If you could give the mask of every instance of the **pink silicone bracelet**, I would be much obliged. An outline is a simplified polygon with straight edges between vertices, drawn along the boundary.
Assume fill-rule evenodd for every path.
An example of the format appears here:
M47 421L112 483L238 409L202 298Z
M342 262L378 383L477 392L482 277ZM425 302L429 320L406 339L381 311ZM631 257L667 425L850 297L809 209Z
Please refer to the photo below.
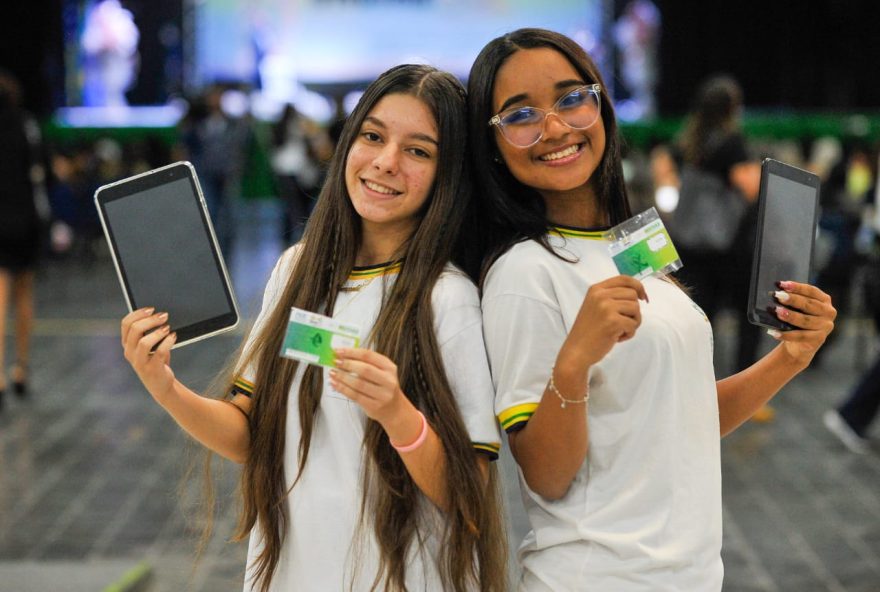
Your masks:
M417 449L426 441L428 433L428 423L423 413L418 410L421 420L421 430L415 441L408 445L400 446L389 440L393 448L399 452L402 453L410 452Z

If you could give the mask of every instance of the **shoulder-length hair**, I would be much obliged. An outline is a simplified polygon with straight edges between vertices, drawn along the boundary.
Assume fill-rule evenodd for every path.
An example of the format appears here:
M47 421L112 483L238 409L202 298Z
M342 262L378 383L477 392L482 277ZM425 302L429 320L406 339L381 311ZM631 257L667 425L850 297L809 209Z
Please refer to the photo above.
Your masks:
M580 45L564 35L544 29L523 28L499 37L488 43L479 54L471 69L468 82L468 119L471 147L471 160L476 186L474 212L484 230L477 237L482 241L476 248L484 254L484 270L512 244L527 239L536 240L552 252L545 236L549 225L543 200L536 190L519 182L501 161L495 131L487 122L494 115L493 94L498 71L510 56L522 49L551 48L564 56L587 84L596 83L602 84L601 101L601 117L606 137L605 151L592 179L600 210L605 215L607 223L614 225L631 217L622 168L621 145L613 106L597 66Z
M258 524L264 544L252 567L259 591L268 591L288 528L297 528L287 513L287 496L297 496L296 482L289 490L285 482L284 452L288 397L299 363L279 356L290 306L331 315L338 295L354 264L361 237L361 220L350 201L345 180L346 161L365 119L383 97L398 93L413 96L424 102L435 118L439 142L435 180L411 237L400 247L401 271L386 293L369 341L374 349L396 362L401 389L428 420L439 437L445 450L446 513L437 562L444 589L463 592L477 584L481 591L503 590L506 575L503 536L496 496L487 493L469 437L445 373L435 334L431 290L450 259L470 192L466 160L462 152L466 139L465 90L455 77L427 66L401 65L386 72L370 85L346 122L330 165L327 179L305 231L298 260L275 307L239 367L251 365L257 369L250 421L251 444L241 477L243 505L237 536L243 538ZM368 418L363 448L364 460L362 520L371 523L381 556L373 590L405 591L407 560L424 538L424 527L418 520L420 492L379 424ZM299 476L307 463L323 385L321 368L308 366L295 396L302 432L298 449Z

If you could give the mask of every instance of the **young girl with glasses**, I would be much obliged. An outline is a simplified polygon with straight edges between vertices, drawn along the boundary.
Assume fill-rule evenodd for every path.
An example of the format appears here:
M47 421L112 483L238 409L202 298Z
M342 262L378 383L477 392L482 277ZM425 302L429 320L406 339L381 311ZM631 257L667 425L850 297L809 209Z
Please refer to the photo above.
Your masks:
M210 449L244 465L241 478L243 501L239 537L250 535L246 591L406 590L503 591L506 575L504 538L489 460L497 456L499 438L492 408L492 386L482 338L479 301L475 285L449 262L470 193L463 153L466 129L464 88L454 77L427 66L394 67L370 85L346 123L324 187L301 242L283 254L269 280L260 313L231 376L229 395L223 400L203 398L177 381L169 365L174 338L161 311L137 310L122 320L122 339L126 356L151 394L185 430ZM330 370L293 361L279 355L292 306L361 326L366 346L337 350L336 368Z
M522 573L520 591L612 590L618 592L672 590L718 591L722 587L720 437L734 430L808 364L833 327L835 312L827 295L814 287L787 281L780 283L778 316L800 329L775 336L781 344L752 367L719 382L714 378L712 328L704 314L675 282L651 277L642 281L618 275L602 231L631 217L621 165L620 144L613 108L596 66L579 45L560 33L524 28L491 41L478 56L469 75L469 122L487 269L483 279L484 333L496 389L496 411L520 470L523 497L531 527L519 550Z

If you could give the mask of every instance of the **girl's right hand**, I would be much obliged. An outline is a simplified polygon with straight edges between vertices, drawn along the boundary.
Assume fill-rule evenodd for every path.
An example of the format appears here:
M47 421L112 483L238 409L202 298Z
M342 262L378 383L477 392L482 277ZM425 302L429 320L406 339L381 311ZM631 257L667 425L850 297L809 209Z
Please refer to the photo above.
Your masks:
M641 316L639 300L649 301L643 283L631 277L620 275L593 285L589 289L570 332L559 354L558 365L565 365L569 361L576 367L591 366L604 358L617 343L625 341L633 337L641 322Z
M144 385L154 398L160 399L171 390L175 379L174 374L170 367L170 351L176 340L176 334L169 335L168 313L153 313L152 307L134 311L124 317L121 324L121 339L125 358L131 365Z

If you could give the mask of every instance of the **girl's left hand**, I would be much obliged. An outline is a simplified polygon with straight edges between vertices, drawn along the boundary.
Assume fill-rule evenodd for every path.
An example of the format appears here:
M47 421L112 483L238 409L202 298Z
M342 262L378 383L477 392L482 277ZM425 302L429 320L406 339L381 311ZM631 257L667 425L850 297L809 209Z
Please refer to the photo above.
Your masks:
M837 312L832 304L831 297L815 286L789 281L783 281L779 283L780 290L775 294L778 305L775 312L778 318L798 328L799 329L783 332L774 331L769 334L782 343L787 354L800 364L808 365L819 348L833 329Z
M336 369L330 369L330 383L333 388L359 405L368 416L384 426L400 412L408 401L399 384L397 367L388 357L373 351L361 348L341 348L336 350Z

